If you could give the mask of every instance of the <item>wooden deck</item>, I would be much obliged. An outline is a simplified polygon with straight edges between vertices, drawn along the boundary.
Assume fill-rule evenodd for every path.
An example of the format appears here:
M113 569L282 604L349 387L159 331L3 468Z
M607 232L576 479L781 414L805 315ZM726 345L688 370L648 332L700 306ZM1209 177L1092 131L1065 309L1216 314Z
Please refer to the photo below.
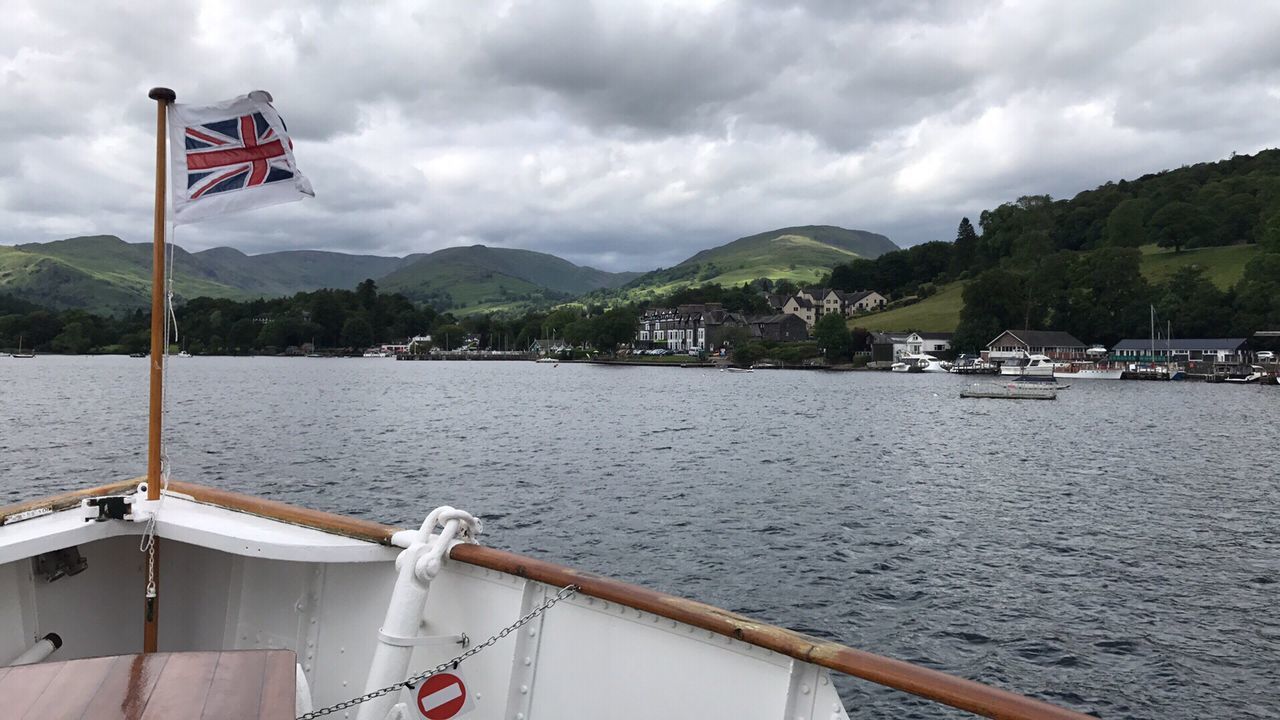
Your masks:
M293 720L295 696L295 653L287 650L256 650L248 651L167 653L112 656L0 668L0 699L3 717L15 720Z

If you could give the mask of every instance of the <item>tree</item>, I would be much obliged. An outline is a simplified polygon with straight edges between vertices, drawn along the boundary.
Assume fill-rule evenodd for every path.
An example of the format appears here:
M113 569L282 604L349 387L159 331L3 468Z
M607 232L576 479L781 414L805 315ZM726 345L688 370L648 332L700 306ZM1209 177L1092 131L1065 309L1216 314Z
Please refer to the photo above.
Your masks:
M263 348L270 347L282 349L289 345L285 324L275 319L264 324L257 336L256 345Z
M242 318L231 324L229 342L232 348L237 351L247 351L252 349L259 332L257 327L251 318Z
M959 351L972 352L985 347L989 342L1006 329L1023 327L1026 314L1026 282L1024 277L999 268L994 268L980 274L966 286L961 295L964 303L952 345Z
M1176 252L1180 252L1184 246L1193 246L1198 245L1208 230L1208 224L1200 209L1187 202L1175 201L1165 205L1152 216L1149 225L1155 240L1161 247L1173 247Z
M818 319L813 328L813 338L823 351L826 358L830 361L836 361L850 358L852 350L852 338L844 317L840 313L832 312L824 315Z
M356 299L361 308L367 311L373 311L377 305L378 296L376 282L372 279L366 279L357 285L356 294Z
M1145 199L1131 198L1119 203L1108 216L1105 227L1103 239L1106 245L1117 247L1136 247L1144 244L1147 234L1145 223L1146 210L1149 204Z
M762 359L765 355L765 349L762 343L755 341L751 341L734 347L731 353L731 359L734 364L740 366L749 366Z
M341 341L344 346L358 349L367 347L373 344L374 340L373 329L369 322L360 316L349 317L344 323L341 333Z
M978 236L969 218L963 217L958 226L952 254L951 274L956 275L969 269L972 265L976 256L979 240Z
M635 310L629 307L613 308L592 321L592 329L590 340L593 346L599 350L614 353L619 345L630 343L634 340L638 324L638 316Z
M1171 320L1175 335L1183 337L1214 337L1231 324L1231 306L1227 299L1227 294L1218 288L1205 276L1203 267L1187 266L1179 269L1161 286L1156 305L1159 316Z
M60 333L52 340L51 345L54 351L63 353L80 354L87 353L92 346L89 329L82 322L73 322L67 324Z

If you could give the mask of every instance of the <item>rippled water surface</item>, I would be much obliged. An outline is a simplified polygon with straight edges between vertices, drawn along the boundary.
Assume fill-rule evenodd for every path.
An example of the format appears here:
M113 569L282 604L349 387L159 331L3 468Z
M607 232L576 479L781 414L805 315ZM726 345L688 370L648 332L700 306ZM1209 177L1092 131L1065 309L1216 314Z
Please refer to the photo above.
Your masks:
M485 543L642 583L858 647L978 679L1110 718L1259 718L1280 716L1280 527L1277 507L1280 388L1078 380L1054 402L960 400L961 377L871 373L755 372L503 363L418 363L371 359L175 359L170 380L175 477L394 523L417 524L428 509L446 503L472 510L486 519ZM146 360L43 357L33 360L0 359L0 492L13 500L141 474L145 469ZM948 717L961 715L850 679L839 686L854 717Z

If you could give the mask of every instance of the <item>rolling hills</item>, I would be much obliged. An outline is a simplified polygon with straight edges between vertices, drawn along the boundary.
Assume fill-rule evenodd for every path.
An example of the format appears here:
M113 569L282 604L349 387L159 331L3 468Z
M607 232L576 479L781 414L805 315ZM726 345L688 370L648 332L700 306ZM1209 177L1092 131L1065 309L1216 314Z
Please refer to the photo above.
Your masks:
M613 273L579 265L543 252L482 246L455 247L400 258L318 251L287 251L250 255L226 246L194 253L175 247L174 288L179 299L203 296L242 299L280 296L323 288L352 288L366 278L373 278L383 290L402 293L411 299L462 314L495 311L516 311L545 307L590 293L623 300L694 284L738 284L759 278L789 279L804 283L814 281L836 264L857 257L872 258L898 248L883 235L829 226L799 226L744 237L700 252L674 267L643 274L631 272ZM78 308L115 314L146 306L150 299L151 245L130 244L114 236L91 236L0 248L0 292L56 309Z
M476 245L443 249L429 254L409 256L403 266L378 281L382 289L403 294L410 299L453 307L479 311L543 305L565 300L598 289L615 287L633 279L639 273L611 273L575 264L553 255L531 251L499 248Z
M740 238L720 246L701 251L672 267L644 274L624 286L616 294L627 300L659 295L684 287L707 284L735 285L761 278L776 280L786 279L802 284L813 283L831 270L832 266L857 258L872 258L900 249L884 235L832 226L811 225L782 228Z
M174 246L174 290L179 299L201 296L238 299L281 296L324 288L352 288L368 277L383 287L440 307L465 311L550 303L596 289L621 285L639 273L611 273L577 265L546 253L480 246L448 248L428 254L415 254L404 258L305 250L249 255L226 246L194 253ZM115 314L148 305L151 279L151 244L130 244L114 236L86 236L44 243L0 247L0 292L53 309L82 309Z

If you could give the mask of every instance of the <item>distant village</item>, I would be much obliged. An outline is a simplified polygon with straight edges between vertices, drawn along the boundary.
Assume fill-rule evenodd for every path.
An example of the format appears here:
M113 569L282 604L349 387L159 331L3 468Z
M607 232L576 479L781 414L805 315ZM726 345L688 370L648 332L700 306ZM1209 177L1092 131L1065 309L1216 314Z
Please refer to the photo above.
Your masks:
M1068 374L1082 370L1093 372L1097 368L1115 368L1116 376L1126 367L1139 379L1166 379L1172 373L1195 373L1207 378L1217 375L1247 376L1258 370L1273 377L1277 372L1275 353L1255 349L1249 338L1125 338L1111 347L1088 344L1063 331L1007 329L989 342L978 355L957 357L952 346L953 333L913 331L868 331L860 334L861 344L852 348L853 365L870 369L899 369L905 359L924 358L938 359L957 372L999 372L1000 366L1022 364L1037 356ZM631 346L619 348L619 357L630 361L675 360L728 362L736 342L759 341L772 347L803 343L813 347L815 325L824 317L836 313L847 323L884 309L888 302L881 293L871 290L849 292L828 288L806 288L791 294L764 294L771 313L755 315L728 311L719 303L699 303L641 310ZM380 349L387 354L426 357L418 351L432 346L430 336L418 336L406 345L387 345ZM569 359L574 349L554 341L534 344L533 355ZM831 364L816 352L796 366L829 368ZM1258 332L1257 337L1265 346L1280 340L1280 332ZM473 344L457 352L475 357L480 350ZM768 362L767 367L787 365Z
M876 291L845 292L826 288L810 288L789 296L767 295L768 303L778 313L762 316L745 316L728 312L715 303L650 309L641 314L635 345L639 349L663 349L675 353L703 352L711 354L724 353L726 332L729 328L746 328L753 338L774 342L806 341L818 319L832 312L851 318L884 308L887 300ZM1193 369L1197 363L1244 364L1258 360L1245 338L1203 338L1199 339L1133 338L1122 340L1112 348L1103 348L1106 359L1131 363L1172 363ZM998 363L1041 354L1058 363L1096 363L1104 353L1065 332L1016 330L1010 328L991 341L981 355L983 361ZM907 356L930 355L952 360L952 333L938 332L900 331L868 333L868 346L854 351L869 358L869 364L885 368ZM1263 351L1261 361L1274 362L1273 354Z

